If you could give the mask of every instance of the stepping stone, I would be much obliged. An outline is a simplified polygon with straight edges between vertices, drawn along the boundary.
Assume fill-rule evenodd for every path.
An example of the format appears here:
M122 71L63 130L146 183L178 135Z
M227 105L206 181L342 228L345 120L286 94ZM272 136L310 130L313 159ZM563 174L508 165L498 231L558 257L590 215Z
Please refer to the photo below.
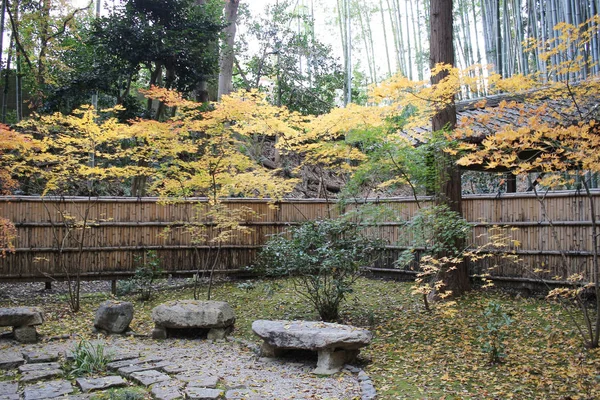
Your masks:
M205 373L200 370L192 370L175 375L175 378L184 382L200 381L212 378L218 381L218 377L214 377L211 375ZM197 386L199 385L194 385Z
M35 371L40 370L59 369L61 365L57 362L49 362L47 363L43 363L25 364L18 367L19 371L23 373L24 372Z
M48 379L49 378L53 378L60 377L63 373L63 371L58 369L54 369L50 370L38 370L30 371L23 373L20 379L21 382L29 382Z
M166 381L172 379L167 375L155 370L146 370L144 371L132 372L130 376L133 380L145 386L149 386L159 382Z
M185 392L187 399L202 400L212 400L221 398L224 392L224 390L193 387L188 387Z
M183 399L184 397L182 390L184 383L174 379L169 380L161 382L154 384L151 388L151 392L155 400L168 400Z
M218 377L210 376L198 376L196 377L190 377L193 378L198 378L196 379L192 379L188 381L188 385L187 386L188 388L193 387L216 388L216 387L218 383L219 379Z
M117 370L123 367L126 367L141 364L143 363L158 362L162 361L162 359L157 357L150 357L143 359L139 358L127 359L120 360L111 362L107 364L108 369Z
M54 353L40 352L30 351L32 352L23 352L23 356L27 362L31 364L36 363L42 363L53 362L58 360L58 353Z
M80 388L83 393L95 390L102 390L107 389L112 387L123 386L127 383L122 377L118 376L106 376L108 377L94 378L80 378L76 379L77 384Z
M136 359L140 357L140 353L139 352L127 351L122 351L118 349L110 348L106 350L106 352L111 355L110 360L112 362L116 362L126 360Z
M257 394L248 389L234 389L232 390L228 390L225 394L225 399L230 400L262 400L264 397Z
M162 368L163 371L170 374L174 374L191 371L196 369L189 367L185 367L174 364L170 366L166 366Z
M66 395L73 392L75 390L67 380L56 380L54 381L44 382L26 387L24 391L24 400L38 400L54 398Z
M27 382L44 379L58 377L63 373L60 368L60 364L56 362L49 363L25 364L19 367L19 370L22 374L20 381L23 382Z
M19 395L17 394L18 388L18 383L14 382L0 382L0 399L3 400L19 400Z
M4 370L16 368L21 365L25 362L24 358L20 355L14 354L0 353L0 369L6 369Z
M172 365L172 363L167 361L160 361L162 362L137 364L125 367L119 368L117 372L121 375L128 377L134 372L138 372L150 370L159 370L166 366Z

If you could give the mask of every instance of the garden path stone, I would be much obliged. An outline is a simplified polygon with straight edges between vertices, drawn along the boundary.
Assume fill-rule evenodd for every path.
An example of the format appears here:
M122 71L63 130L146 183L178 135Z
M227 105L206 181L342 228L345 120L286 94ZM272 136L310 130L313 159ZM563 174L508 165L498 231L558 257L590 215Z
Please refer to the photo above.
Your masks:
M253 392L249 389L234 389L228 390L225 394L225 399L230 400L261 400L265 398L258 394Z
M25 364L20 366L19 370L22 374L20 381L23 382L28 382L45 379L57 377L61 376L63 372L60 368L60 364L56 362L52 362L48 363L43 363Z
M59 377L64 373L58 369L53 369L51 370L44 370L30 371L23 373L20 379L21 382L29 382Z
M135 372L139 372L143 371L152 370L162 369L163 367L172 365L172 363L168 361L161 361L154 363L155 362L147 363L137 364L120 368L116 371L121 375L128 377Z
M188 383L187 387L199 387L210 388L214 389L217 386L219 379L218 377L210 376L198 376L196 377L191 377L192 379L188 381Z
M23 372L36 371L43 370L60 369L60 364L57 362L45 362L47 363L43 363L25 364L18 367L19 371L23 373Z
M107 368L111 370L117 370L121 368L145 363L158 362L162 361L162 358L156 357L149 357L144 359L139 358L127 359L120 360L111 362L107 364Z
M16 368L21 365L25 364L25 359L21 355L13 353L0 353L0 369L6 370Z
M105 376L107 377L95 378L80 378L76 379L77 384L80 388L83 393L95 390L104 390L113 387L123 386L127 383L122 377L118 376Z
M170 374L176 374L193 370L195 370L195 368L193 368L182 366L175 364L172 365L163 367L163 371Z
M202 386L210 388L215 388L219 380L219 377L205 373L199 370L191 371L176 374L175 378L181 381L186 382L190 385L197 387Z
M151 392L153 396L156 400L168 400L183 399L184 397L182 390L185 384L182 382L175 379L159 382L151 386Z
M224 391L219 389L215 389L194 387L189 387L185 389L186 398L196 400L210 400L219 399L223 395Z
M24 394L24 400L40 400L54 398L66 395L73 392L75 390L67 380L56 380L54 381L44 382L25 387Z
M56 352L51 353L40 351L29 351L27 352L23 352L23 356L27 362L27 363L31 364L36 363L41 363L54 362L58 360L58 353Z
M159 382L166 381L172 379L167 375L158 371L154 370L144 370L146 371L132 372L130 376L133 380L145 386L149 386Z
M124 351L120 349L116 348L110 348L110 347L106 349L106 353L110 355L110 361L115 362L127 360L137 359L140 357L140 353L136 351Z
M18 390L18 384L15 382L0 382L0 400L18 400L19 396L17 392Z

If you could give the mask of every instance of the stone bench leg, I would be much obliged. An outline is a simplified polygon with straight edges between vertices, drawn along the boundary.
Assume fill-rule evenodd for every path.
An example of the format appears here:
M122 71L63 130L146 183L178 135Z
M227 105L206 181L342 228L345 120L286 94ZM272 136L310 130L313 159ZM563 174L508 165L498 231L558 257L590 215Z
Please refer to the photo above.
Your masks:
M320 349L318 352L318 360L316 369L312 371L314 374L329 375L339 372L347 362L352 361L357 355L359 351L357 350L344 350L324 349Z
M14 339L22 343L37 343L37 332L35 326L21 326L19 327L13 327L13 331Z
M225 328L213 328L209 330L207 335L207 339L212 340L225 339L233 329L230 326Z
M260 350L260 354L262 357L266 357L273 358L278 357L284 354L286 350L272 346L266 342L263 342L263 343Z
M159 325L155 325L155 327L152 332L152 338L155 339L166 339L167 337L167 331L165 327Z

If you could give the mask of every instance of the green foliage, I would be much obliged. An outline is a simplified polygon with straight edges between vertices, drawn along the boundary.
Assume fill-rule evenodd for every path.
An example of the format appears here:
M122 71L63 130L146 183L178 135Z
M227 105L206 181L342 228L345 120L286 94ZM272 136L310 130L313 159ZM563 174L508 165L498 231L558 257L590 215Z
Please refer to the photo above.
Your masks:
M142 301L147 301L151 299L153 290L152 285L154 281L162 275L163 270L160 264L160 259L156 251L150 250L145 253L145 255L136 257L136 263L139 265L130 281L135 291L139 292L139 299Z
M382 241L370 238L362 234L357 224L342 220L323 220L306 222L270 239L261 252L257 262L258 270L268 276L292 276L296 292L310 302L323 321L334 321L338 319L340 305L348 293L352 292L352 285L360 274L360 268L374 259L382 249Z
M488 363L495 364L501 363L506 356L505 352L504 343L508 333L508 328L513 322L511 318L503 309L500 303L494 301L490 301L485 309L483 313L483 319L484 325L477 326L481 334L480 338L482 351L488 355Z
M69 375L76 377L98 373L106 371L106 366L110 359L106 353L102 343L94 344L86 340L81 340L75 347L73 350L73 360L67 366L67 371Z
M424 247L426 252L435 254L444 252L447 253L458 254L463 248L458 246L469 238L471 233L471 227L469 223L456 212L451 210L447 205L441 204L421 209L413 218L409 224L409 228L413 236L415 247Z
M336 98L336 89L342 89L344 85L344 73L338 60L332 56L332 48L321 42L314 34L313 22L309 16L295 10L290 12L294 3L287 0L268 7L265 11L265 16L249 23L249 36L254 43L258 43L259 51L255 54L242 55L240 58L244 60L243 80L235 82L239 89L259 88L261 79L267 78L274 81L269 100L274 104L286 106L289 110L316 115L327 113L334 107Z
M443 254L451 256L459 255L464 248L463 244L470 237L472 229L469 223L456 212L451 210L447 205L441 204L428 207L422 209L408 222L406 233L412 236L412 244L411 248L403 252L395 264L401 267L405 267L415 261L415 254L419 251L425 254L430 255Z

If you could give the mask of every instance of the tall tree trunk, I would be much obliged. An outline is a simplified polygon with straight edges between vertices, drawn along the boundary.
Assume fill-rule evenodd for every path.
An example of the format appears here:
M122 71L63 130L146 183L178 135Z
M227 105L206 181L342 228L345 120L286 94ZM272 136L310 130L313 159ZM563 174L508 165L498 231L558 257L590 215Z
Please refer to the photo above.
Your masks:
M430 5L430 67L432 68L441 62L453 66L455 62L453 43L453 0L431 0ZM438 201L445 203L454 211L461 213L461 178L460 171L452 158L442 151L438 155L438 162L441 162L440 175L441 189L438 197ZM467 264L461 263L453 268L442 272L441 277L445 290L451 291L454 296L458 296L470 289ZM452 97L450 104L436 114L432 119L432 128L433 132L445 129L453 129L456 124L456 108ZM431 76L431 83L435 85L447 76L447 71Z
M382 0L379 0L379 6L381 17L382 26L384 38L384 42L386 54L387 67L388 71L388 77L392 75L392 72L390 59L388 41L387 32L385 20L385 13L384 13Z
M239 0L227 0L225 4L224 14L228 25L223 30L225 37L224 44L222 47L219 62L220 66L218 89L218 99L220 100L222 95L227 95L233 91L232 81L234 60L234 51L236 28Z

